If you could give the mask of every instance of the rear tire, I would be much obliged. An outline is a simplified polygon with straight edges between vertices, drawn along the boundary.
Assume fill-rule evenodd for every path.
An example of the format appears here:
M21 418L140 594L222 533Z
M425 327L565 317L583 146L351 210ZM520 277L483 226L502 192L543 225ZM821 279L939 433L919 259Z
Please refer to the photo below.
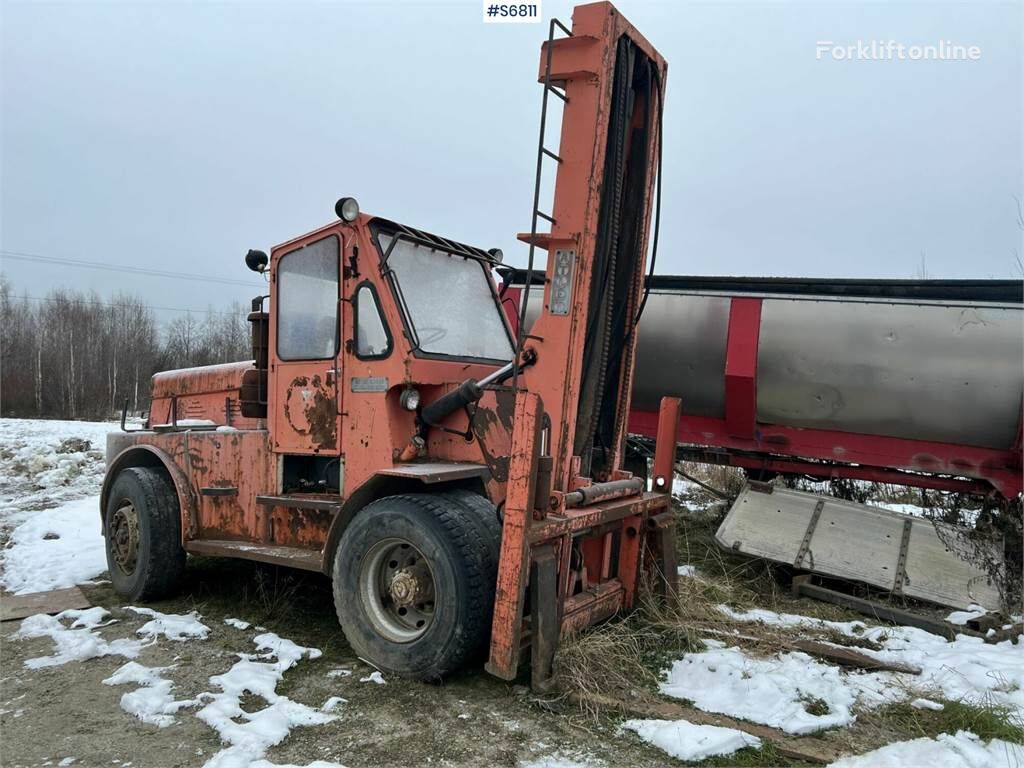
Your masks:
M164 470L148 467L133 467L120 471L112 485L105 510L104 523L107 562L112 585L118 593L133 601L153 600L173 595L180 585L185 568L186 554L181 542L181 522L179 501L173 484Z
M486 523L477 502L443 493L394 495L374 501L358 513L346 528L335 554L332 572L335 606L344 634L357 654L386 672L434 681L480 660L489 638L497 572L497 550L493 532L497 526Z

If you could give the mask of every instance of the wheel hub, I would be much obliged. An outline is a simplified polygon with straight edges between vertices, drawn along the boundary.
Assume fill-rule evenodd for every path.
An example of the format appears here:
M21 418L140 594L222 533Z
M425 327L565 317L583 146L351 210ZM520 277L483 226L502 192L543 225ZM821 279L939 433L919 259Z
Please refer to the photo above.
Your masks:
M424 603L428 598L432 600L433 584L432 578L426 568L418 565L411 568L404 568L395 573L391 580L389 587L389 593L394 604L399 607L407 607L416 603Z
M362 559L359 572L359 594L366 614L374 628L380 635L394 642L405 643L415 640L427 631L434 617L435 583L429 563L419 550L408 541L398 538L388 538L374 544Z
M138 515L132 503L126 500L121 503L116 510L111 521L110 539L112 554L115 562L122 571L128 575L133 573L137 565L139 536L138 525Z

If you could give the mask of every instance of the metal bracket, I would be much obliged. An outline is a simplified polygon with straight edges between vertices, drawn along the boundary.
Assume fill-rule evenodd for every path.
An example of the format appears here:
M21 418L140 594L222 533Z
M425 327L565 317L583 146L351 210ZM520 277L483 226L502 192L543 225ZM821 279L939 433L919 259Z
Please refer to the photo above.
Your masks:
M806 530L796 557L792 565L797 568L801 568L804 557L808 554L811 541L825 503L825 499L819 499L816 504ZM813 568L813 555L811 555L811 568Z
M893 594L902 594L904 584L906 580L906 564L907 554L912 526L912 520L906 519L903 524L902 536L893 588Z

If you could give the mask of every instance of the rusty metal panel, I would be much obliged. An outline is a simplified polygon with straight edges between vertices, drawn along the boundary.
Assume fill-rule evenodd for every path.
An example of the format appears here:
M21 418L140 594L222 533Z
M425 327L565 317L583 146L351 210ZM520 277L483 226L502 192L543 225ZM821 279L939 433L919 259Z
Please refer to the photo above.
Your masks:
M382 469L378 474L415 479L427 484L431 484L474 477L487 478L490 474L486 465L466 462L431 462L430 461L400 464Z

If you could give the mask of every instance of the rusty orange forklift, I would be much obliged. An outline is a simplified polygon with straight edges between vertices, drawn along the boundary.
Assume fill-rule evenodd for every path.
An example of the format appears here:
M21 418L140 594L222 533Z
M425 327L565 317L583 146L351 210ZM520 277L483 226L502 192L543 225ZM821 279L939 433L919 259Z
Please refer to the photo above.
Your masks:
M621 466L657 166L666 61L608 2L576 7L571 31L553 20L539 69L544 91L531 233L518 236L529 245L530 267L537 249L548 251L542 312L528 333L511 334L492 275L502 255L361 212L353 197L336 202L337 221L264 252L249 251L247 265L268 277L269 295L253 300L253 361L160 373L153 377L151 411L143 429L109 435L101 509L111 581L132 601L168 596L180 581L188 553L249 559L323 573L331 578L340 625L356 653L387 672L434 680L485 657L490 673L512 680L528 649L534 685L544 687L560 637L632 607L645 566L666 591L675 588L675 561L668 504L679 400L664 399L651 491ZM558 151L544 143L549 97L565 102ZM538 209L543 163L558 164L552 213Z

